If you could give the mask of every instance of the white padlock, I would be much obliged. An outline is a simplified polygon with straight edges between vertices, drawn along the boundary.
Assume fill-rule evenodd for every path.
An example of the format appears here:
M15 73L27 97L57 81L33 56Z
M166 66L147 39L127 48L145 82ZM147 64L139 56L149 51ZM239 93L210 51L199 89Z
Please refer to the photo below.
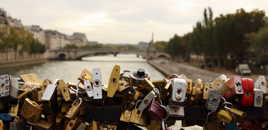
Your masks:
M176 102L180 103L185 101L187 89L187 81L185 79L177 78L173 78L172 80L171 78L172 92L172 96L171 100L174 102Z

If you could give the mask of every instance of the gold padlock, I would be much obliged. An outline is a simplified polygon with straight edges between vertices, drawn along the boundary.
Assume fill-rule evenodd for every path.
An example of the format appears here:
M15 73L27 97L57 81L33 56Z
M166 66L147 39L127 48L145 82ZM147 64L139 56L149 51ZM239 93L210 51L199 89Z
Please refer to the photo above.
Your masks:
M42 105L40 105L34 101L33 101L28 98L27 97L24 101L21 112L20 114L27 120L35 122L36 121L40 120L42 109Z
M89 70L85 69L84 69L81 74L80 77L81 79L86 80L92 81L92 77L93 77Z
M147 125L146 124L144 117L143 117L141 112L136 108L134 108L131 112L131 116L129 122L137 124L143 126Z
M187 94L192 94L193 88L193 81L190 79L186 79L187 83Z
M232 120L233 119L232 116L229 111L224 110L220 110L217 114L217 116L218 120L219 120L226 123L230 123Z
M70 119L74 117L79 111L79 109L82 103L82 99L80 98L76 100L75 100L71 106L71 107L68 111L65 116L66 117Z
M125 111L121 113L120 120L120 121L125 122L129 122L131 117L131 111L129 110L125 110Z
M245 117L246 115L246 113L240 110L233 108L227 108L227 110L236 115L240 116L241 117Z
M70 120L66 123L65 130L75 130L76 128L77 127L78 127L81 122L80 122L79 118L75 118L75 119Z
M203 99L206 100L208 99L208 94L210 89L212 89L211 84L212 83L204 83L203 95Z
M67 102L71 100L70 94L69 90L67 86L63 80L59 80L58 82L58 86L57 86L60 91L62 96L63 96L63 99Z

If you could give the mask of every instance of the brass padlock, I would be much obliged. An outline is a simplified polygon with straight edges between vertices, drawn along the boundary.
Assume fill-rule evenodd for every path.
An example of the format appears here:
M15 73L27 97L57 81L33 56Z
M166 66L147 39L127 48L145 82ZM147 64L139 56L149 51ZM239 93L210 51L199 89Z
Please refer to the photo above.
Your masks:
M245 117L246 115L246 113L242 111L235 108L224 107L226 108L224 109L226 109L232 113L241 117Z
M129 110L125 110L125 111L121 113L120 120L120 121L125 122L129 122L131 117L131 111Z
M28 98L27 97L24 101L20 115L27 120L35 122L36 121L40 120L42 109L42 105L40 105L34 101L33 101Z
M81 74L80 77L82 80L87 80L92 81L92 77L93 77L89 70L85 69L84 69Z
M65 116L66 117L70 119L74 117L79 111L79 109L82 103L82 99L80 98L76 100L75 100L68 111Z
M141 112L136 108L134 108L131 112L131 116L129 122L143 126L147 125L146 124L145 120Z
M80 123L79 118L74 118L76 119L72 119L67 122L65 128L65 130L75 130L76 128L77 127L78 127L81 122Z
M193 89L191 100L196 100L194 99L201 98L199 97L203 94L204 84L203 84L201 79L197 79L195 82Z
M62 95L64 100L67 102L71 100L70 94L69 90L67 86L63 80L59 80L58 82L58 86L57 86L60 91L61 95Z
M107 96L111 98L113 97L118 89L119 85L120 73L120 67L119 65L115 65L113 68L112 73L111 73L108 85Z
M233 119L232 116L229 111L224 110L220 110L217 114L217 116L218 120L219 120L226 123L230 123L232 120Z

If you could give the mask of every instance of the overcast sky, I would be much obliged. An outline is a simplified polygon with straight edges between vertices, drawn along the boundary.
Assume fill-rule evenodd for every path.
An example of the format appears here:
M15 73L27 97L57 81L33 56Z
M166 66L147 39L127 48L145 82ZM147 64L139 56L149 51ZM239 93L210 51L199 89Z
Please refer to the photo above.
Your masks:
M268 0L0 0L0 8L4 8L12 16L21 19L24 25L33 25L31 24L39 25L43 28L48 29L55 29L65 33L70 34L73 32L82 32L86 33L89 40L102 42L103 43L136 43L140 41L149 41L151 38L151 33L154 32L156 40L169 40L175 33L182 35L192 30L192 28L199 19L201 21L203 9L209 6L212 7L215 17L220 14L233 13L236 9L243 8L248 11L255 9L261 9L268 13Z

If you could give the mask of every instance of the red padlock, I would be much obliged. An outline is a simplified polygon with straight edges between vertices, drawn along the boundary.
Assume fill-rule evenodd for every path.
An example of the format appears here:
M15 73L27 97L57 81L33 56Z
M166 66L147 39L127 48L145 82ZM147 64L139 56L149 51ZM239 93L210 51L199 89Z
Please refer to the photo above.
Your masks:
M244 93L242 96L241 101L241 105L245 107L249 107L254 105L254 81L252 79L246 78L242 78L242 85Z

